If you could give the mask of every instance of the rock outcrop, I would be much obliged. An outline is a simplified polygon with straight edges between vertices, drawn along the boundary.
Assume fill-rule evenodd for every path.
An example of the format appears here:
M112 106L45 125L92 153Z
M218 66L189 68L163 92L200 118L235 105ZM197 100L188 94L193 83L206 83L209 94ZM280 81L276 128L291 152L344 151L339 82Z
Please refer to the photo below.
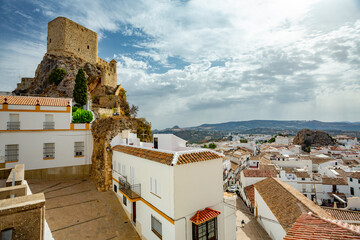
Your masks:
M93 146L92 163L90 173L91 177L94 182L96 186L98 191L105 191L109 190L112 184L112 152L110 142L118 133L125 129L131 129L136 131L136 126L132 118L115 116L113 117L108 117L99 119L93 122L91 129L93 137L94 147Z
M112 152L110 144L111 140L119 133L123 130L132 130L137 133L141 141L151 142L151 125L144 119L139 118L139 119L123 116L112 116L114 117L109 117L98 119L92 123L91 129L94 143L93 146L92 163L90 173L91 177L94 182L96 186L98 191L105 191L110 189L112 184Z
M293 144L300 145L301 145L303 150L304 150L310 146L313 147L318 147L323 146L334 145L334 141L329 134L323 131L313 131L309 129L304 129L299 131L293 141Z

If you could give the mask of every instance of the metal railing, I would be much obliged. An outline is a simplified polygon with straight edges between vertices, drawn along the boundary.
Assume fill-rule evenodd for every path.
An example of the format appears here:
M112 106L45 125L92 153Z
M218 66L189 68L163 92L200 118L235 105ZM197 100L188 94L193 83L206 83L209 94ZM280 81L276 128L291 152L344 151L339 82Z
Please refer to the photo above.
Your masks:
M131 199L135 199L141 197L141 184L131 184L128 182L126 177L120 176L119 179L119 190L120 190L127 196Z
M20 122L7 122L7 130L20 130Z
M55 127L55 122L43 122L43 129L54 129Z

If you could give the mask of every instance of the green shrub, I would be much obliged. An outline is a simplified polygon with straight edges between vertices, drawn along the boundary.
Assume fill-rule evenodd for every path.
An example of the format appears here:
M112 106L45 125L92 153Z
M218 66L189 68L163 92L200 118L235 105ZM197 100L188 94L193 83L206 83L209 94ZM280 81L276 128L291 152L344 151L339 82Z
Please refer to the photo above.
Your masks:
M74 101L82 106L84 106L87 102L87 80L86 80L84 71L81 69L79 69L77 75L76 74L75 84L73 92Z
M240 139L240 142L243 143L247 143L249 141L246 139Z
M66 71L66 70L59 68L57 68L51 72L49 76L49 82L51 83L55 83L57 85L62 81L67 72Z
M72 121L74 123L89 123L93 120L93 116L91 112L86 110L80 109L82 108L77 108L77 109L74 113L73 111L72 118L73 118Z
M211 149L215 149L217 147L215 143L209 143L208 147Z

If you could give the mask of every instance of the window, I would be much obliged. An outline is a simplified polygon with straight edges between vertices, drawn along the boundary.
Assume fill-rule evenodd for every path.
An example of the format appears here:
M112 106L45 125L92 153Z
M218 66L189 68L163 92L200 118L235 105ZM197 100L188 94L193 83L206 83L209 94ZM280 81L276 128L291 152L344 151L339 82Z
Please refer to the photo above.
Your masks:
M75 142L74 145L74 156L84 156L84 142Z
M302 178L303 181L305 181L305 178Z
M158 138L154 138L154 149L158 149Z
M114 184L114 192L117 192L117 186L118 185Z
M360 184L360 179L358 179L358 184Z
M350 178L350 182L353 182L353 180L354 179Z
M12 145L5 145L5 162L14 162L19 160L19 146L18 144L14 144Z
M193 223L192 225L193 239L196 240L216 240L217 238L217 218L215 218L201 224L197 225Z
M350 187L350 191L351 195L354 195L354 188L352 187Z
M161 195L161 190L160 181L158 179L151 177L150 178L150 192L154 194L158 197L162 196Z
M43 158L46 159L51 159L55 157L55 143L44 143L43 148Z
M151 214L151 229L153 233L161 239L162 239L162 223L157 219L153 216Z
M127 205L127 199L123 194L123 203L126 207Z
M55 125L54 118L53 114L46 114L45 116L45 120L43 124L43 129L54 129Z
M19 114L9 114L9 122L7 124L7 130L19 130L20 128Z
M87 45L87 49L89 49L89 45Z

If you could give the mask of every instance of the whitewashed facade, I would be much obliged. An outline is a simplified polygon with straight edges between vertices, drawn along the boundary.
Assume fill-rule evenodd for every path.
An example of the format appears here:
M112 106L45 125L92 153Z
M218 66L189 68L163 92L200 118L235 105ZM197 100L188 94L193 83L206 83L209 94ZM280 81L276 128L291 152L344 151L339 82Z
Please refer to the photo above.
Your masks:
M0 96L0 162L5 163L5 167L13 167L17 164L24 163L27 170L43 169L91 164L91 158L93 142L89 124L75 124L71 123L72 117L72 104L71 99L43 98L33 97L8 96Z
M236 239L236 221L235 210L223 203L223 157L212 151L216 158L179 164L183 154L200 153L198 157L202 156L201 152L209 152L209 150L190 150L186 148L185 142L174 136L158 134L153 137L158 142L151 147L145 147L135 144L131 145L123 144L117 145L118 142L125 142L120 140L112 142L113 152L113 189L140 236L145 239L177 239L181 240L194 239L194 230L196 226L191 220L199 211L204 211L208 208L221 213L208 221L216 220L216 239ZM165 163L158 159L168 157L170 162ZM137 140L126 140L131 143ZM151 160L150 155L157 159ZM140 154L134 154L135 150Z

